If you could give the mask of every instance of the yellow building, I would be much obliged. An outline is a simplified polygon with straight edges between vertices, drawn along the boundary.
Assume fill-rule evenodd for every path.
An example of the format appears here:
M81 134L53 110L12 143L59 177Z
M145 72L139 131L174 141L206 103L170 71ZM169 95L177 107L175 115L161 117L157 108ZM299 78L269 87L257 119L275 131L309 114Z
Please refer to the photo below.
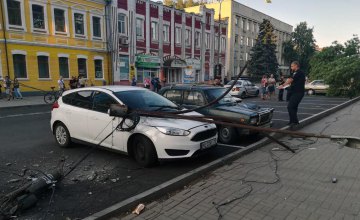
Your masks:
M87 80L88 84L102 85L104 80L108 82L111 73L108 64L109 56L107 52L106 37L105 8L105 0L1 0L0 33L0 54L1 58L0 69L0 78L8 75L13 80L16 76L22 84L21 91L37 91L31 87L49 91L51 86L57 86L57 81L61 75L65 80L66 85L68 88L68 80L73 76L83 75Z

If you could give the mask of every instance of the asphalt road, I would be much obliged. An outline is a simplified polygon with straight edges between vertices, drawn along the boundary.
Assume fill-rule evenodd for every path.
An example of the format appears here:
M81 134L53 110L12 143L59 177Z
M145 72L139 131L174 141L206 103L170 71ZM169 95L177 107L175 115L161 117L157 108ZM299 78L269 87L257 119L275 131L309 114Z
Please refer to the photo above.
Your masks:
M220 145L210 151L206 154L196 158L161 163L160 165L152 168L141 168L130 158L124 155L100 149L91 154L79 167L64 180L56 185L53 197L53 202L49 205L52 189L40 196L36 206L21 214L20 219L37 219L41 218L62 219L68 217L72 219L85 217L101 210L113 204L135 195L202 165L235 151L239 148L244 147L258 140L258 138L241 137L235 146L228 146ZM90 150L91 146L77 145L68 149L61 149L55 143L49 127L50 115L50 106L41 106L33 107L6 109L0 109L0 193L3 195L15 189L27 181L26 177L34 175L35 171L26 172L25 178L18 176L26 169L37 169L47 172L63 167L60 162L61 158L65 158L64 170L69 169L70 165L76 161ZM306 96L300 105L298 117L303 119L347 101L347 99L339 98L332 98L321 96ZM288 114L286 108L286 102L279 102L275 100L261 100L257 98L248 98L243 101L258 104L262 106L275 108L274 121L274 127L279 128L284 126L288 121Z

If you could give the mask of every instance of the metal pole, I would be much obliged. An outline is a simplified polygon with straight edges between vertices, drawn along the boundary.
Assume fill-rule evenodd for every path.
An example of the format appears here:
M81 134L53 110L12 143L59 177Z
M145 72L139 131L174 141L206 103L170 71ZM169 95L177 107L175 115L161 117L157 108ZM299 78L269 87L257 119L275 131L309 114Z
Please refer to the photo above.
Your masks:
M8 53L7 41L5 29L6 28L5 24L4 17L3 2L1 0L0 2L1 11L2 19L2 26L4 38L5 53L7 66L7 76L10 78L9 64Z
M220 50L221 46L220 48L221 39L220 41L221 37L221 8L223 0L219 0L220 4L219 13L218 20L219 20L218 37L218 48L217 59L218 57L217 62L217 67L218 69L217 74L219 74L220 68ZM221 76L221 77L223 81L222 73Z

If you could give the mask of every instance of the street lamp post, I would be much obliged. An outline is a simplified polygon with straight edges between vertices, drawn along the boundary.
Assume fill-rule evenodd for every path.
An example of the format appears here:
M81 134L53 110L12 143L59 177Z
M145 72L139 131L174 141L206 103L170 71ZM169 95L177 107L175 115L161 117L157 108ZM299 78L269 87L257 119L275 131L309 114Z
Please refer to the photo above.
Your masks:
M219 4L220 2L219 11L218 20L219 20L218 37L218 49L217 47L218 51L217 58L218 58L217 61L217 74L218 76L221 71L220 60L220 51L221 45L220 47L221 39L221 8L223 0L218 0ZM221 74L221 80L223 80L222 73Z

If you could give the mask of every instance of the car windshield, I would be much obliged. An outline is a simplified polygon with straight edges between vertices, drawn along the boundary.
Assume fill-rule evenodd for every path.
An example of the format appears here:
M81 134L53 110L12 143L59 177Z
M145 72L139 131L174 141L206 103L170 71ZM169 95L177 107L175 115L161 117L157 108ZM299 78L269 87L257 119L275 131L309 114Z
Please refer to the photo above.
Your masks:
M158 94L148 90L133 90L131 91L126 91L116 92L114 93L116 97L117 97L126 105L131 109L134 109L150 111L160 111L158 110L166 111L170 111L173 109L179 110L181 108L180 107L164 97Z
M216 89L211 89L205 90L205 93L209 102L210 102L216 99L222 95L223 94L224 94L227 89L225 88L220 88ZM236 100L228 93L227 95L220 100L219 99L218 104L223 105L232 105L236 104Z

